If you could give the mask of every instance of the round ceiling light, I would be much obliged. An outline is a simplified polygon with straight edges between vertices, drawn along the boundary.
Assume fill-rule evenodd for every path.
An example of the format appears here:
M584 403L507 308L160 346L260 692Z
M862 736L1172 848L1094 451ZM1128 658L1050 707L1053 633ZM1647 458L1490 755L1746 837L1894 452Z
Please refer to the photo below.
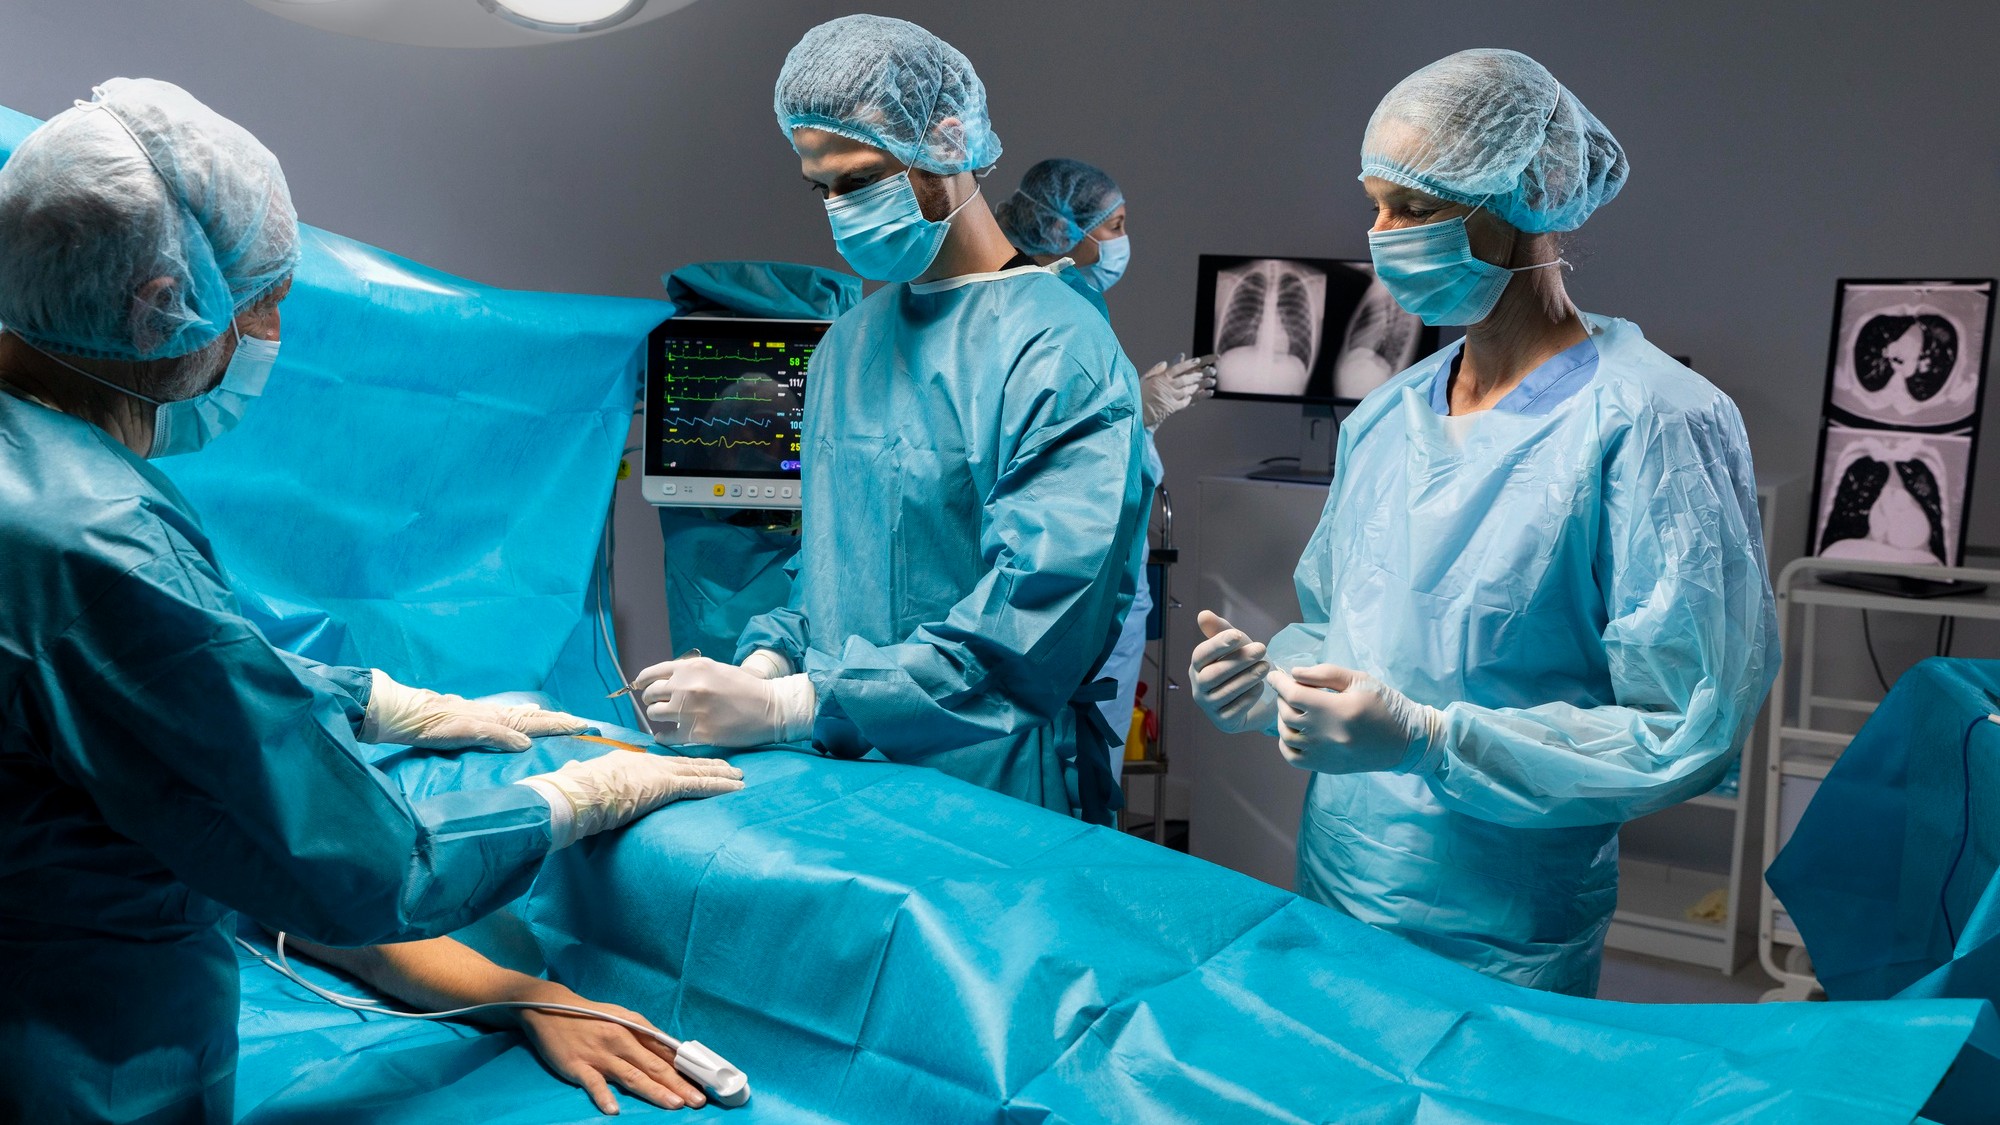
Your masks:
M390 42L426 46L469 47L519 46L565 41L609 33L646 23L691 4L695 0L246 0L255 7L313 27Z
M644 7L646 0L479 0L481 6L499 17L539 31L573 34L604 30L626 21Z

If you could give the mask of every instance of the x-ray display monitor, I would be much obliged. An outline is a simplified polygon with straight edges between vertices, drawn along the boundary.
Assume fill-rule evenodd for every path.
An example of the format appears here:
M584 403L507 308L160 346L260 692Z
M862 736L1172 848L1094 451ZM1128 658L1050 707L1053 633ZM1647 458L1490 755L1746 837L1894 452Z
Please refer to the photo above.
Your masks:
M801 435L808 362L830 322L824 321L687 317L668 320L649 337L645 383L645 437L643 493L653 504L731 508L797 508L800 504Z
M1437 347L1437 332L1402 310L1375 276L1370 262L1327 259L1202 255L1199 261L1193 354L1218 354L1217 397L1290 402L1355 402Z

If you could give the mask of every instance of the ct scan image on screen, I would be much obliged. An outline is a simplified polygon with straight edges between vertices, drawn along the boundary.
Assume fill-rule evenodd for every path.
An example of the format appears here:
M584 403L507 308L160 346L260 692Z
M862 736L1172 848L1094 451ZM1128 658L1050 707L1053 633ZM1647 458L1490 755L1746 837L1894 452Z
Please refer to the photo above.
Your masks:
M1962 536L1959 525L1964 513L1972 443L1968 434L1925 434L1853 429L1835 426L1826 431L1815 548L1821 557L1917 565L1956 565Z
M1367 262L1327 259L1202 255L1199 262L1194 354L1217 354L1217 397L1294 401L1350 401L1360 399L1435 347L1436 334L1398 306Z
M1843 290L1829 406L1863 423L1895 427L1935 427L1967 421L1978 407L1991 286L1939 284L1923 287L1904 284L1851 284Z

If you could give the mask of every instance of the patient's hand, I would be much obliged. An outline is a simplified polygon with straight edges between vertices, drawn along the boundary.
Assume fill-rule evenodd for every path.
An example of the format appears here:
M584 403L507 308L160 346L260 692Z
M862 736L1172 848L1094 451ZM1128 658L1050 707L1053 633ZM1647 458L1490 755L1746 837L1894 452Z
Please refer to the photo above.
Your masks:
M349 972L390 996L428 1010L455 1010L486 1004L512 1002L564 1004L598 1010L649 1027L655 1026L639 1014L617 1006L590 1002L565 986L498 966L473 949L448 937L356 948L331 948L290 936L290 949ZM555 1075L584 1088L597 1108L606 1115L620 1112L611 1083L666 1110L706 1104L702 1090L674 1069L675 1053L657 1040L613 1023L570 1014L524 1009L490 1009L468 1017L487 1026L519 1026L539 1056Z
M520 1026L543 1061L556 1075L584 1089L602 1114L619 1114L619 1104L610 1087L611 1083L666 1110L704 1106L706 1099L701 1089L674 1069L674 1052L659 1041L614 1024L565 1013L523 1009L519 1013ZM556 982L538 980L517 999L587 1007L652 1027L642 1015L617 1006L591 1002Z

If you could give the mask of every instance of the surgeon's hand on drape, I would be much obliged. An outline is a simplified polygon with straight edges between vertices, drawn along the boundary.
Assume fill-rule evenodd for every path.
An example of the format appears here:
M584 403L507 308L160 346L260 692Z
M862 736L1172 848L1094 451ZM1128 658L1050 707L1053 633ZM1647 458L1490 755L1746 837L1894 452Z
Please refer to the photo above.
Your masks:
M664 662L644 669L633 681L641 690L649 721L672 731L656 731L656 736L666 744L742 748L802 740L811 734L815 700L813 686L804 674L765 678L760 672L699 657Z
M378 669L371 672L372 689L359 734L362 741L435 749L485 748L516 752L528 750L534 737L588 733L596 729L589 721L531 704L499 705L402 685Z
M413 801L365 760L353 737L366 673L320 666L310 675L278 653L238 611L226 584L190 542L170 537L145 546L146 563L128 570L78 578L100 592L39 663L47 682L36 694L50 709L32 720L69 732L52 764L63 779L86 790L110 827L146 848L191 890L279 928L333 944L351 945L432 936L458 928L524 893L550 848L550 812L543 797L521 786L505 785ZM330 691L329 680L352 686Z

